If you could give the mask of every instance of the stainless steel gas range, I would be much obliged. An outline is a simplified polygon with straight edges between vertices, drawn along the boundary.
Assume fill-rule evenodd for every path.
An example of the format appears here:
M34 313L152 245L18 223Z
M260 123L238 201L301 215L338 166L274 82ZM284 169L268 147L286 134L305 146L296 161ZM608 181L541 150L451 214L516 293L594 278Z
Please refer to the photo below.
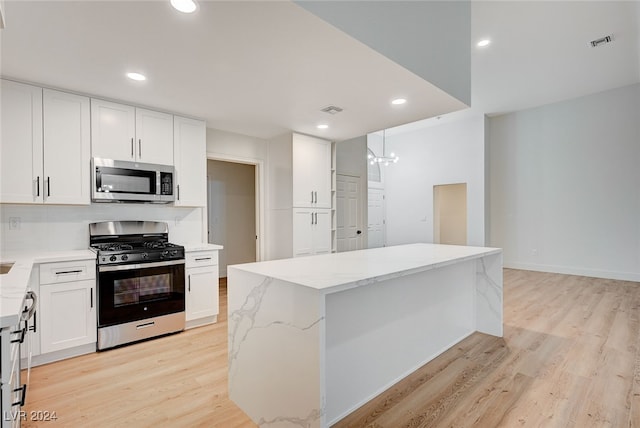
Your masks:
M97 254L97 283L98 335L97 350L103 350L125 344L184 330L185 324L185 258L183 247L168 242L168 224L161 222L131 221L93 223L89 224L90 246Z

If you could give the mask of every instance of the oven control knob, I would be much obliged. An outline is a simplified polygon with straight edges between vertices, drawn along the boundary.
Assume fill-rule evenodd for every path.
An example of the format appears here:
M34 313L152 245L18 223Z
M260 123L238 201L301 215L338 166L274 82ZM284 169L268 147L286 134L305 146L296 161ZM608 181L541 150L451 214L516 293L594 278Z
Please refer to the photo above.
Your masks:
M123 261L127 261L128 259L128 255L125 254L121 256L121 260Z
M168 256L169 255L169 251L168 250L164 250L161 254L161 257L164 258Z
M147 259L148 257L148 253L144 252L146 253L142 253L141 257L144 259Z
M116 257L117 256L113 255L108 259L112 262L116 261Z
M171 250L170 253L171 256L173 257L177 256L178 252L177 250Z

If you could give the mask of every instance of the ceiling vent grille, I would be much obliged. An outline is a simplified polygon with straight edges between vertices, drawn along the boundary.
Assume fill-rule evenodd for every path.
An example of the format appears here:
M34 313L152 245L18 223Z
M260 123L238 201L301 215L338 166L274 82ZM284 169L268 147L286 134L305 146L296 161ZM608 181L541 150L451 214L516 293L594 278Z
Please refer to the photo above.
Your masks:
M601 45L609 43L613 41L613 39L611 35L610 35L594 40L591 41L590 44L593 47L597 47Z
M321 109L321 111L332 115L342 112L343 110L342 108L335 106L331 105Z

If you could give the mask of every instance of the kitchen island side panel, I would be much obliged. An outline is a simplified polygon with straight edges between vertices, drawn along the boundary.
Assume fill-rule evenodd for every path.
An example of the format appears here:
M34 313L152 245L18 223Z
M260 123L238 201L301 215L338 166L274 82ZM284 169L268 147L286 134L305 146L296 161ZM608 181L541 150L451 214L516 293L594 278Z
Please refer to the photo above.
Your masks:
M503 255L501 251L500 253L487 255L476 260L476 301L475 305L476 317L476 325L475 330L484 333L500 337L503 337Z
M388 280L327 295L326 312L327 421L330 426L413 372L475 331L476 259Z
M261 275L239 270L231 266L228 270L229 388L229 397L257 424L273 427L292 427L296 426L315 427L324 426L323 368L324 302L318 291Z

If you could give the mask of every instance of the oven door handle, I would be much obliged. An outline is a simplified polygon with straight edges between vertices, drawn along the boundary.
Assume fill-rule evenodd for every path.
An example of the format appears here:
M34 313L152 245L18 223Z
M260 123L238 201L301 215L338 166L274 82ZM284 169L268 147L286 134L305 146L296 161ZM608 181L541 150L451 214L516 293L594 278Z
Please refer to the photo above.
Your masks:
M184 264L186 260L182 259L174 260L158 262L143 263L122 265L116 265L98 266L98 272L122 271L138 269L147 268L159 267Z

